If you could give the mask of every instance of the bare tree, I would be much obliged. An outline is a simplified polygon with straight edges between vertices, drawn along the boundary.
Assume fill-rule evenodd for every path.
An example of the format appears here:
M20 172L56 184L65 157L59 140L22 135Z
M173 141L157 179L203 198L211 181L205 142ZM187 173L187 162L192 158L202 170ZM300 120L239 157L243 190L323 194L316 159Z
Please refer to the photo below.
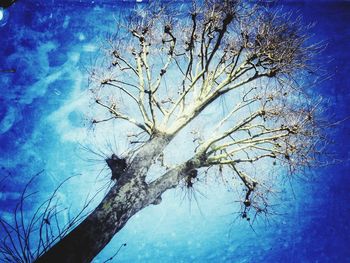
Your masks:
M96 106L105 109L105 114L94 119L93 124L109 121L126 121L135 127L128 154L123 158L116 153L105 160L111 170L114 183L100 204L78 225L39 257L35 262L89 262L99 253L134 214L151 204L159 204L163 193L182 184L189 189L193 188L199 177L210 178L221 173L233 175L242 182L245 191L241 201L242 207L241 216L249 221L255 215L269 212L269 203L267 198L270 188L262 182L263 174L269 173L266 169L255 172L250 168L260 163L287 167L292 173L315 163L323 145L322 126L317 117L318 104L308 96L306 87L302 84L303 77L312 71L310 60L318 49L317 45L310 45L299 19L287 14L266 10L262 6L244 3L237 0L209 0L202 2L193 2L190 8L175 14L162 5L156 5L139 8L118 24L118 34L109 38L103 54L90 73L91 89ZM192 152L191 157L179 163L171 163L173 152L168 151L179 132L185 132L190 139L188 150ZM157 165L164 171L151 180L147 178L150 168ZM226 106L221 114L216 108L220 99Z
M6 218L0 215L0 229L2 233L0 240L0 259L4 262L15 262L17 263L32 262L47 251L52 245L60 240L79 223L91 212L90 205L94 199L103 189L98 190L92 196L88 195L78 212L72 216L69 207L61 203L58 194L62 186L74 176L69 177L61 182L47 199L40 203L36 208L31 206L32 212L30 216L27 208L28 204L32 203L30 199L34 197L38 192L30 192L30 189L37 178L45 172L42 170L31 178L24 188L10 218ZM0 184L8 179L7 175L0 182ZM63 219L66 215L68 219Z

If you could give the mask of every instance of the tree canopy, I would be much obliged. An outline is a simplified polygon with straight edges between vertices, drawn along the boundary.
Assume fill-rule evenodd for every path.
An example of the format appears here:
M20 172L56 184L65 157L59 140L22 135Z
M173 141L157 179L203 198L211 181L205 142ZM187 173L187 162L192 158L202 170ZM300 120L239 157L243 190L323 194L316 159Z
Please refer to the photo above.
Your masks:
M134 126L134 133L124 135L130 139L130 150L122 156L115 152L105 160L111 171L112 185L104 198L91 214L69 225L53 239L46 239L39 232L39 246L35 251L24 241L25 258L16 250L7 249L17 245L9 238L3 245L3 251L13 258L39 262L50 262L54 259L63 262L90 262L135 213L152 204L157 205L162 201L161 197L164 192L181 185L190 190L194 188L198 180L221 176L229 188L243 188L240 216L250 222L258 215L270 213L268 195L271 191L269 173L269 168L274 166L287 167L291 174L317 163L325 142L322 124L318 115L318 102L309 97L305 79L317 69L312 66L312 56L319 51L319 45L309 44L309 36L298 17L269 9L260 4L235 0L215 1L217 0L197 1L172 9L174 5L157 3L144 5L117 20L117 32L108 38L89 74L91 92L96 111L92 124L97 125L103 122L126 122ZM185 134L187 149L183 159L174 161L174 143L181 132ZM50 212L50 198L40 219L31 221L52 228L46 221L54 217L58 211ZM150 179L150 168L158 167L157 174ZM26 240L31 233L23 232ZM3 223L5 230L10 227Z
M293 172L314 163L322 147L322 131L317 116L318 103L308 96L303 78L315 70L311 64L312 57L319 49L319 45L308 45L308 36L298 17L264 8L263 6L234 1L206 1L202 3L193 3L190 9L170 11L169 6L160 4L137 9L121 21L118 33L110 38L103 57L91 71L91 88L96 103L106 109L105 116L94 119L93 123L122 119L131 123L140 131L133 134L132 143L139 144L162 135L171 141L182 129L190 127L188 133L194 145L192 158L186 160L187 172L201 169L216 168L221 172L226 169L242 180L246 188L246 194L242 201L245 206L243 214L252 209L256 212L266 211L267 206L259 180L259 175L269 171L261 171L257 174L249 174L249 167L267 159L271 159L270 165L285 165ZM191 175L180 175L179 170L184 164L170 167L162 162L166 173L150 184L157 187L161 184L164 189L175 187L184 179L192 187ZM207 108L219 107L218 99L225 104L224 113L213 110L205 114ZM162 160L171 159L172 153L156 153ZM205 172L205 176L214 176L213 173ZM145 173L140 180L145 180Z

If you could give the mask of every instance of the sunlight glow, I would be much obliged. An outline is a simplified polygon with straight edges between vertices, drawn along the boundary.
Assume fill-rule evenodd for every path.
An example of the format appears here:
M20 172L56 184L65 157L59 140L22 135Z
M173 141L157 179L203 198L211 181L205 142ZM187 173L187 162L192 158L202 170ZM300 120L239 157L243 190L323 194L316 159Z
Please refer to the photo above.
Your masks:
M5 25L6 25L8 18L9 14L8 11L0 7L0 27L4 26Z

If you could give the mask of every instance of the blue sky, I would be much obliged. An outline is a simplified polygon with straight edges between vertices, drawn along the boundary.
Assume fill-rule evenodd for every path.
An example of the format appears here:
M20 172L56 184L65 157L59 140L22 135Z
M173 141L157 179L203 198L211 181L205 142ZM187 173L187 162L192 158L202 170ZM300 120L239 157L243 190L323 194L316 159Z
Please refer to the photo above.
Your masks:
M79 146L81 141L99 145L106 154L111 153L105 142L111 140L114 150L123 151L126 145L120 138L129 127L120 125L112 128L117 130L116 141L107 133L97 133L89 128L87 119L90 115L86 67L93 60L103 36L113 31L115 25L113 14L129 9L131 5L120 2L114 6L96 3L73 1L36 1L31 3L20 1L8 9L9 15L7 24L0 27L2 47L0 51L0 69L16 69L16 73L0 72L0 178L8 177L0 185L0 215L9 219L25 182L34 174L44 169L44 173L32 185L33 190L39 191L33 203L38 202L53 190L58 183L69 176L76 175L60 190L60 199L65 204L73 203L73 209L78 209L81 199L89 192L109 182L106 169L99 178L97 175L103 166L103 160L89 161L90 155ZM348 205L350 198L349 147L350 123L346 121L328 131L335 143L328 149L344 161L328 167L311 170L309 179L296 179L292 181L293 192L288 182L281 187L276 203L281 214L272 218L270 223L262 222L255 225L255 233L245 221L235 220L237 208L230 195L219 183L209 189L202 187L206 197L199 197L199 210L195 204L189 205L182 191L176 190L167 192L161 205L146 208L131 219L125 227L96 259L96 263L109 258L121 244L127 243L114 262L345 262L350 259L350 252L346 249L350 241L350 209ZM315 22L312 41L324 41L327 45L317 60L327 72L330 78L318 85L314 92L327 100L327 115L338 121L350 115L349 71L350 17L350 4L344 2L286 1L284 8L300 12L305 23ZM31 203L26 206L27 214L33 210Z

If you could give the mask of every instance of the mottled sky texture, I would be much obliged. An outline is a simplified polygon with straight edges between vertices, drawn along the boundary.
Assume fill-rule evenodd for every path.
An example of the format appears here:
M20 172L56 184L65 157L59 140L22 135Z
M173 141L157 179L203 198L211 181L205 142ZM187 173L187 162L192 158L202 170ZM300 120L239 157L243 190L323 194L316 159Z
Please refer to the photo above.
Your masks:
M6 25L0 26L0 70L15 69L15 73L0 71L0 215L9 220L24 184L35 174L43 169L44 173L32 184L32 190L40 191L25 208L26 213L30 213L36 203L50 193L59 182L71 175L75 175L59 193L60 202L77 210L82 199L88 193L108 182L108 172L104 170L101 177L95 178L103 166L103 159L88 161L91 156L79 147L78 142L90 141L96 144L110 140L107 134L95 136L85 120L89 113L89 102L86 67L92 63L102 39L115 28L114 15L121 11L126 12L133 5L117 1L38 1L20 1L8 9L9 17ZM328 149L344 162L323 168L312 170L308 179L296 179L291 182L293 192L288 181L282 186L275 202L280 215L272 217L269 222L261 221L254 225L255 232L242 220L235 220L237 207L228 193L218 184L213 187L202 189L206 197L198 196L199 210L195 202L191 206L181 190L167 192L161 205L146 208L131 219L94 262L102 262L114 254L122 243L127 243L113 262L350 262L350 174L349 170L350 122L346 121L328 131L335 143ZM284 9L296 11L302 15L305 23L315 22L312 41L324 41L327 45L317 59L331 77L318 85L315 94L322 95L327 101L328 109L326 113L335 120L341 120L350 115L350 51L350 3L331 1L295 1L289 0L284 2ZM117 151L125 147L124 142L118 139L118 135L125 133L121 125L113 128L117 134L113 146ZM107 147L100 146L104 152L110 153Z

